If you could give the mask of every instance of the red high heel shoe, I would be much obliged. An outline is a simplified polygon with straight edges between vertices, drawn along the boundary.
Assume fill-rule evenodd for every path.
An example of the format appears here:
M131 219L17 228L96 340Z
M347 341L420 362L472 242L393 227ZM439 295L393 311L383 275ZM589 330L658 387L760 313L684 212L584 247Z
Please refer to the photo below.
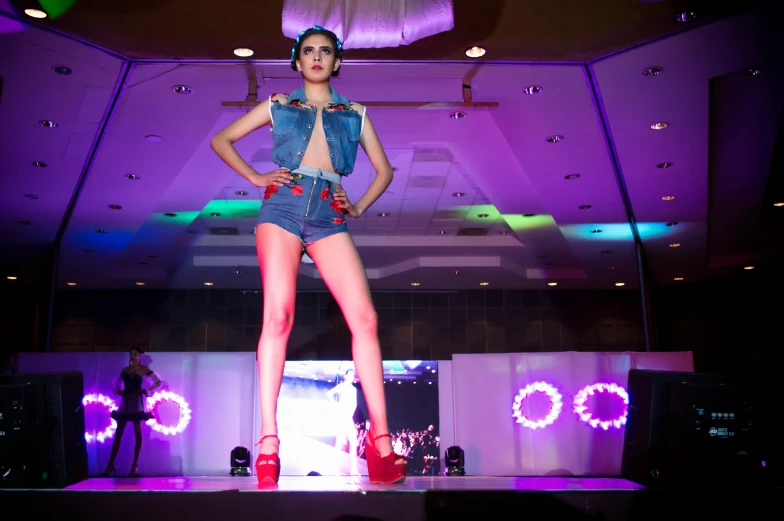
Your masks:
M264 454L260 453L257 457L255 464L255 468L258 481L259 484L271 484L278 483L280 475L280 460L278 454ZM268 435L261 438L257 445L261 445L265 438L275 438L280 442L279 438L275 435Z
M377 436L373 436L372 431L368 431L365 443L365 451L367 462L369 478L371 483L399 484L405 482L407 471L407 462L404 457L392 452L386 456L381 457L376 447L376 441L382 438L387 437L391 438L390 434L384 434ZM401 464L397 462L405 461Z

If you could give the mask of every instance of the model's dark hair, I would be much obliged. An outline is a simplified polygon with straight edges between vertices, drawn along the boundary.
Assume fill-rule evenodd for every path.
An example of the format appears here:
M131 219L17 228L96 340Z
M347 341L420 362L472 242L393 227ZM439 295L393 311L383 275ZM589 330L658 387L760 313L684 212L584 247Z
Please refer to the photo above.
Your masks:
M143 354L144 354L144 350L140 347L136 346L133 346L129 348L129 353L134 350L136 350L140 355Z
M335 58L342 60L343 52L343 47L341 42L335 33L319 26L313 26L300 33L296 39L295 45L292 49L291 64L291 68L297 72L296 62L299 58L303 42L309 37L313 35L323 35L331 42ZM332 71L331 75L334 77L338 76L340 67L336 70Z

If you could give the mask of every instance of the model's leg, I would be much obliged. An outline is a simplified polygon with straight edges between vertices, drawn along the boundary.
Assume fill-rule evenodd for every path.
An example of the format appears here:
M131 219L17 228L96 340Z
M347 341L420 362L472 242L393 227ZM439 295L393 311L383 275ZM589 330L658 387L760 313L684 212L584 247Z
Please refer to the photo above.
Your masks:
M262 329L257 351L257 362L259 386L259 397L262 417L261 436L278 435L276 419L277 405L284 367L287 342L293 324L296 293L296 279L301 257L302 243L297 237L274 224L262 223L257 226L256 231L257 252L262 276L263 306ZM261 454L276 454L278 450L278 441L274 438L266 438L259 449Z
M133 422L135 437L134 459L133 461L131 473L134 474L138 472L138 463L141 450L142 446L142 438L141 421L135 421Z
M115 465L116 458L120 447L123 435L127 422L119 419L112 446L109 462L108 462L105 474L114 469Z
M377 317L372 301L364 268L353 241L348 233L337 233L309 245L307 250L343 313L352 334L352 354L368 407L371 424L374 436L388 433L381 353L377 332ZM377 448L382 458L392 452L390 437L385 437L378 440L379 444Z

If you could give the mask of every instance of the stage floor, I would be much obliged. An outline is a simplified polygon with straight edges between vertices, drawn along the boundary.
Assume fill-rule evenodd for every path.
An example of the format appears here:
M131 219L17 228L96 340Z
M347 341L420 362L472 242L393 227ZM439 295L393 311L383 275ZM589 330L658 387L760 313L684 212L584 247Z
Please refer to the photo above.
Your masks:
M401 485L371 485L366 477L283 477L278 485L258 485L255 477L208 477L92 478L62 490L0 490L0 504L5 512L19 512L26 519L98 521L137 521L144 517L193 521L239 519L317 521L433 521L467 519L478 521L524 517L529 519L605 521L696 519L720 518L731 519L734 514L750 518L763 518L784 507L784 490L771 488L738 491L723 489L677 490L649 489L619 478L545 477L410 477Z

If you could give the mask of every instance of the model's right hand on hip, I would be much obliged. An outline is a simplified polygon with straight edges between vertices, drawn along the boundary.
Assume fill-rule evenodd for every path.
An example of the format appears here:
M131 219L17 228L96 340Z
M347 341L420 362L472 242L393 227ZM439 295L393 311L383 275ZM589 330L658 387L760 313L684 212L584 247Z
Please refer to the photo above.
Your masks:
M255 187L281 186L285 184L289 184L293 178L290 174L290 169L286 168L281 168L265 174L258 174L249 180Z

